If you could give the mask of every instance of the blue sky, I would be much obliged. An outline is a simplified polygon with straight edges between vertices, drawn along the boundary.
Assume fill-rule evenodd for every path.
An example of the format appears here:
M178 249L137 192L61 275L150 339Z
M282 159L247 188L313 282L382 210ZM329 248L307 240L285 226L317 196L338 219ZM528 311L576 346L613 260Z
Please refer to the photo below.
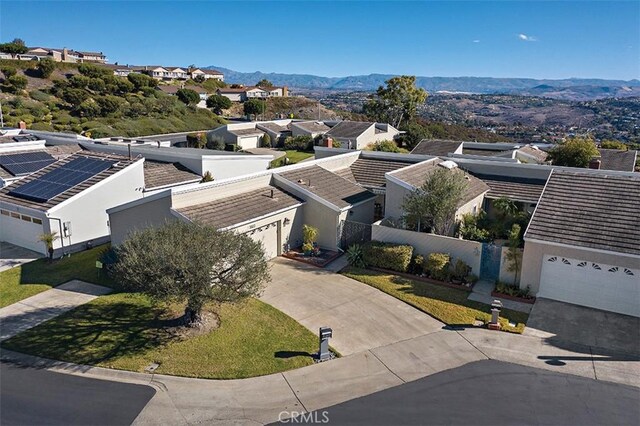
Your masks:
M375 73L432 76L469 76L559 78L575 77L628 79L640 78L640 2L550 1L511 2L463 1L433 2L365 1L227 2L154 1L16 2L3 0L0 4L0 38L3 42L20 36L30 45L104 51L112 63L219 66L245 72L254 71L315 74L325 76L343 76Z

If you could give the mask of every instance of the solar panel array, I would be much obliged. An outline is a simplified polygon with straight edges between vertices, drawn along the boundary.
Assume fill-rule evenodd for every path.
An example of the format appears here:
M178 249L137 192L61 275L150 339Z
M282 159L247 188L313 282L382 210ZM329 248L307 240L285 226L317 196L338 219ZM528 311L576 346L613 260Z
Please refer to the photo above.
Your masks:
M115 161L98 159L85 157L78 157L54 169L35 179L14 188L7 194L36 202L45 202L81 183L106 170L116 163Z
M51 155L45 152L30 152L26 153L23 153L0 155L0 166L1 166L14 176L21 176L30 174L43 168L56 161Z

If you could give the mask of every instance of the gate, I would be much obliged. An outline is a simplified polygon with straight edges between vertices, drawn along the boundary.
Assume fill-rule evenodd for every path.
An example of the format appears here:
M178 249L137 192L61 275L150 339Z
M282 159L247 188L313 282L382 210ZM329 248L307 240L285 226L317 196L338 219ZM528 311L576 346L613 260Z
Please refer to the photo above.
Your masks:
M497 246L492 243L482 243L482 250L480 274L480 279L492 281L497 281L500 273L500 268L502 248L501 246Z
M362 244L371 241L372 229L371 224L352 221L344 220L340 222L339 233L340 248L344 250L348 249L348 247L354 244Z

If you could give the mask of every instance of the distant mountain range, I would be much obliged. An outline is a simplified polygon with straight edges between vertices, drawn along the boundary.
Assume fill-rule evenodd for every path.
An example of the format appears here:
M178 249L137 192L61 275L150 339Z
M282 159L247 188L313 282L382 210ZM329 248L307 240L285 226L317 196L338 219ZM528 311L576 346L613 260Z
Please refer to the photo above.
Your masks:
M582 100L610 97L619 97L640 96L640 80L579 79L575 78L554 80L548 79L473 77L417 77L416 84L431 93L440 92L458 92L480 94L494 94L499 93L544 96L561 99ZM259 71L247 73L216 66L206 67L224 72L226 82L248 85L254 84L263 79L267 79L276 85L287 86L300 89L320 90L373 91L394 75L388 74L376 74L341 77L325 77L307 74L264 73Z

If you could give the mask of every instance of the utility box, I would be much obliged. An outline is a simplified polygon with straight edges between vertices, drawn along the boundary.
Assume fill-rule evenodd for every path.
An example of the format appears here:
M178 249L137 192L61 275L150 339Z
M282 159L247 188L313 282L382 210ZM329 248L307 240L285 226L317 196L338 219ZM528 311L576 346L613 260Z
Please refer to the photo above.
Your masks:
M319 349L317 357L317 361L320 362L328 360L333 358L333 354L329 351L329 340L332 336L332 329L328 327L320 327L319 332Z

